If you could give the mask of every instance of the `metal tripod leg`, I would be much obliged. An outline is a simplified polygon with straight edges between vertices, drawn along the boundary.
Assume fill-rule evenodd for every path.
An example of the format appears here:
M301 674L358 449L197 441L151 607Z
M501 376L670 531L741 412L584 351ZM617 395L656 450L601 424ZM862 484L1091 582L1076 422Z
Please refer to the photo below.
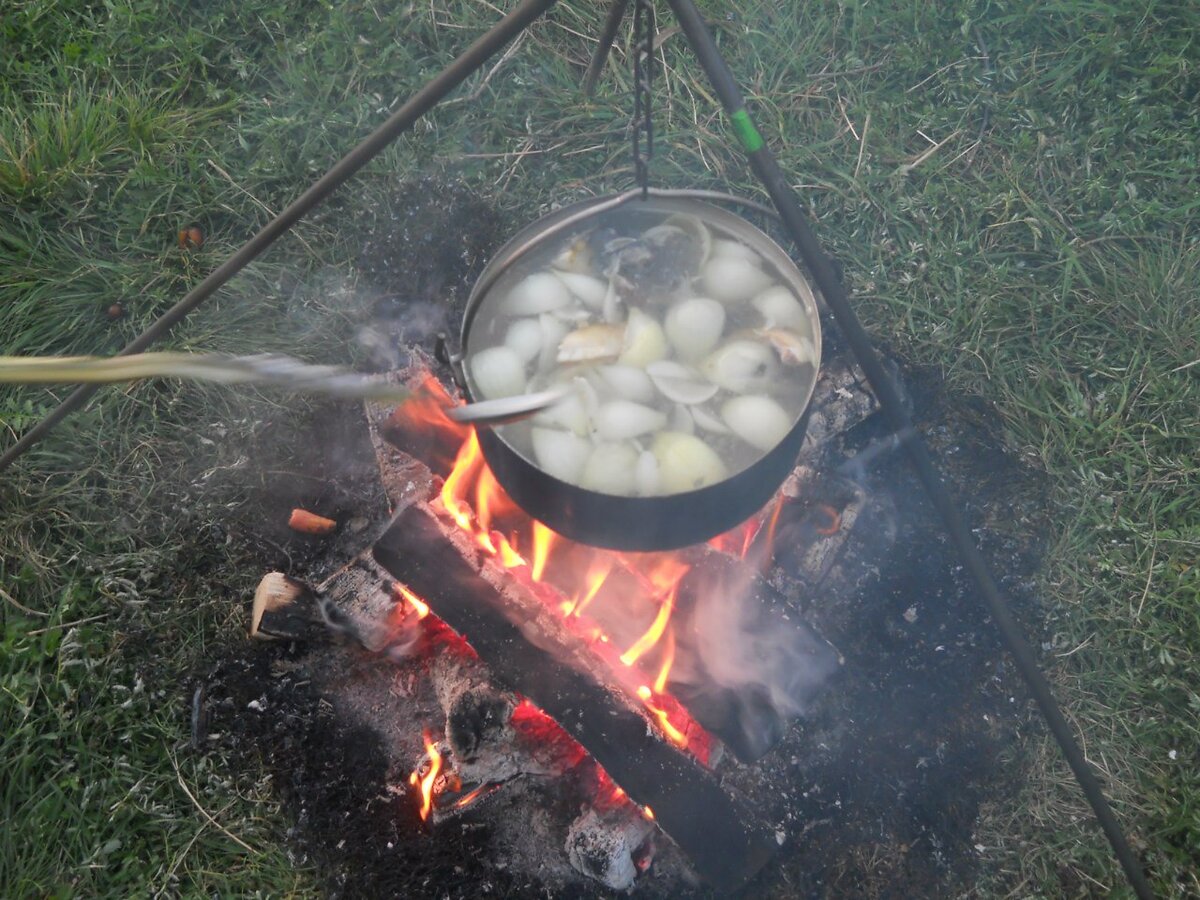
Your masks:
M829 258L823 253L788 182L748 114L741 92L693 0L667 0L700 64L713 85L754 172L765 187L876 395L895 432L904 432L912 427L908 412L850 304ZM929 450L918 434L904 444L914 467L986 603L1017 666L1059 744L1135 892L1143 899L1154 895L1094 775L1037 664L1036 659L992 577L990 571L935 466Z
M582 82L582 88L585 95L591 97L602 72L629 4L629 0L612 0L598 44Z

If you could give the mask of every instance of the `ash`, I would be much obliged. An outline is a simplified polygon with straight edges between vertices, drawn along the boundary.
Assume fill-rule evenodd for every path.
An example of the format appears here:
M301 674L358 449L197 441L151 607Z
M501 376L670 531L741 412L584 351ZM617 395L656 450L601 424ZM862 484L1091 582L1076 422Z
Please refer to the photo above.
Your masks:
M813 624L843 655L841 673L765 756L750 766L725 758L717 771L729 789L752 803L781 845L777 855L739 897L954 895L969 886L978 862L971 831L981 803L1010 790L1000 759L1012 731L1027 721L1026 699L932 511L826 322L830 338L808 442L789 488L802 499L780 525L768 580L786 599L790 613ZM602 794L595 766L551 723L524 734L512 724L522 700L491 684L486 668L450 636L433 629L399 655L370 651L351 639L267 645L240 650L202 676L209 729L234 760L267 765L296 824L288 836L298 863L315 863L336 896L611 896L614 889L648 897L707 896L680 853L641 815ZM260 466L316 475L263 485L264 531L256 545L264 562L316 583L363 550L388 508L383 487L370 477L376 459L365 418L355 409L332 409L299 460L291 437L261 448ZM1018 612L1029 619L1038 538L1045 528L1037 480L1009 459L989 430L987 411L948 398L934 374L906 373L918 428L930 443L958 497L970 497L967 514ZM423 823L409 777L427 759L422 730L434 733L454 779L443 778L440 807ZM292 506L318 505L356 524L322 540L277 529ZM438 284L465 283L481 258L445 260ZM392 261L422 256L423 238L379 249ZM439 201L451 210L464 199L452 190ZM453 804L477 787L481 795L459 809ZM403 308L405 298L388 296L387 307Z

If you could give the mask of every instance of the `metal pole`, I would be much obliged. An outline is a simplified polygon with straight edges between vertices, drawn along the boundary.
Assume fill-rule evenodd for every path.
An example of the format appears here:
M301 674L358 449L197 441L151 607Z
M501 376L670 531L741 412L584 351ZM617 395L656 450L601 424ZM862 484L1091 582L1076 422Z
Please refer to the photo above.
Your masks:
M415 94L395 113L222 264L121 351L121 355L139 353L153 344L314 208L464 81L507 43L555 4L556 0L523 0L518 6L472 44L469 48ZM100 386L89 384L76 388L65 400L0 456L0 473L7 468L28 449L37 443L71 413L85 404Z
M828 257L822 251L791 188L774 157L751 120L740 91L709 30L692 0L668 0L686 37L722 103L753 170L764 185L876 395L894 431L906 433L913 425L896 387L883 366L851 305ZM1153 892L1105 797L1097 779L1060 710L1031 650L936 468L926 444L915 434L903 443L917 473L974 580L1010 652L1073 771L1133 889L1140 898L1153 898Z
M586 97L591 97L602 72L627 8L630 0L612 0L599 40L582 83L582 89Z

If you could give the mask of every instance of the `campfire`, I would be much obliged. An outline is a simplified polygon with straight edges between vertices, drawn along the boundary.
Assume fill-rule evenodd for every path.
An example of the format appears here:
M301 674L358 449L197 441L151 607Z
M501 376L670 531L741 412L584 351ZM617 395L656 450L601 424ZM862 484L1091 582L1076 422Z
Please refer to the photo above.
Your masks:
M252 635L292 640L318 630L342 635L376 656L380 666L420 661L435 690L443 719L411 723L417 752L404 785L427 828L458 816L499 795L523 773L561 780L584 809L566 826L563 849L575 871L622 890L658 862L724 889L738 888L761 868L782 841L734 779L749 776L840 667L838 654L762 576L778 561L816 583L851 531L863 499L852 490L832 496L814 473L828 438L874 412L874 401L847 364L824 369L801 463L768 505L741 525L701 545L668 552L632 553L585 546L562 537L523 512L502 490L483 458L475 431L445 415L456 402L433 373L434 364L418 353L401 377L414 391L398 409L369 408L372 438L392 517L377 540L312 588L273 572L256 593Z

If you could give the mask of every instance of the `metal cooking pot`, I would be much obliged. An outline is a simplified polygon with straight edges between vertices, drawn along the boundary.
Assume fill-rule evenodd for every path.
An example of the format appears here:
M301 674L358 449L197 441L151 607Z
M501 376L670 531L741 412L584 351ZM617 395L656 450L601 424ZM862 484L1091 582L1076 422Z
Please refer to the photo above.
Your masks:
M780 443L746 468L720 482L682 493L649 497L616 496L589 490L554 478L516 450L496 429L482 427L477 430L483 455L501 486L520 507L556 532L580 543L627 551L662 551L701 543L742 523L769 502L793 467L806 431L813 385L809 385L798 420ZM469 352L471 326L497 280L526 253L563 233L578 233L600 222L608 211L629 204L632 210L666 216L675 213L694 215L717 230L746 243L772 265L803 306L808 317L818 360L821 352L821 336L817 305L812 287L787 254L770 237L738 215L698 198L738 199L706 192L652 191L645 200L637 190L622 195L585 201L559 210L529 225L505 244L481 274L468 300L461 332L462 354ZM480 397L461 355L454 357L456 373L470 400ZM741 200L737 202L760 209L766 208Z

